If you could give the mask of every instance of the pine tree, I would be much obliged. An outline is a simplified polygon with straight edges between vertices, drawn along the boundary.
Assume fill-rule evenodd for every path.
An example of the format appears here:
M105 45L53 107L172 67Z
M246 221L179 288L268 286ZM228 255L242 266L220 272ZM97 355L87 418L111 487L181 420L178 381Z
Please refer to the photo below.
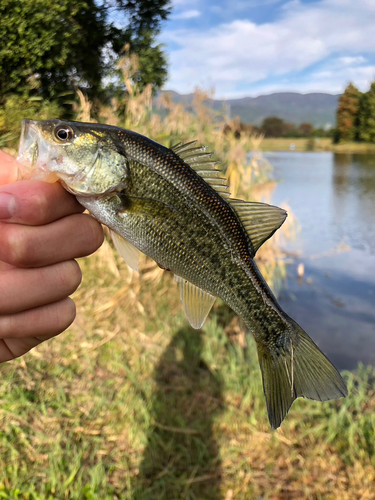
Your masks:
M346 88L344 92L339 99L339 103L336 115L337 119L337 132L338 140L343 141L352 141L356 139L358 134L358 122L360 106L360 92L351 82Z
M359 121L359 138L364 141L369 142L375 142L375 82L373 82L368 92L364 94L361 101Z

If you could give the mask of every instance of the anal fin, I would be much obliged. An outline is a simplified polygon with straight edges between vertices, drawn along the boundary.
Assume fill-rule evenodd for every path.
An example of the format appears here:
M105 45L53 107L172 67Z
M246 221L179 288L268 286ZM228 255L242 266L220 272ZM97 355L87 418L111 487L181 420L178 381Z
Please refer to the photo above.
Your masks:
M185 313L190 324L195 329L200 329L203 325L216 299L216 297L178 276L175 276L175 280L178 284L181 299Z

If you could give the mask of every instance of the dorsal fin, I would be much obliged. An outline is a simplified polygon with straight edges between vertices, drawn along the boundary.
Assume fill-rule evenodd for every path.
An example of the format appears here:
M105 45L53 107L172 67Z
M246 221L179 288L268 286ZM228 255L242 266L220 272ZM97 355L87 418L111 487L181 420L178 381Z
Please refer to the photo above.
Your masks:
M235 199L228 200L228 202L232 207L240 219L250 238L254 249L254 255L261 245L274 234L275 231L280 227L287 217L287 212L281 208L263 203L255 202L247 202Z
M195 147L197 141L193 141L185 144L179 143L171 149L186 163L206 182L218 192L232 207L240 219L251 240L254 250L254 256L256 252L263 243L272 236L275 231L280 227L288 214L283 209L263 203L253 202L247 202L240 200L230 199L230 193L227 192L228 184L227 179L221 176L221 171L216 168L218 162L211 159L212 153L206 152L207 146Z
M218 161L210 159L214 153L206 152L207 148L206 146L202 146L196 147L197 140L184 144L180 143L172 147L172 151L176 154L187 164L208 184L220 194L223 198L227 200L231 194L227 192L228 186L227 178L222 177L222 172L216 168Z
M188 281L176 275L175 276L175 280L178 284L181 299L185 313L190 324L195 329L200 329L203 325L209 313L216 298Z
M187 143L183 143L181 142L177 144L171 148L175 153L179 155L179 154L187 149L192 149L194 145L199 141L195 140ZM196 148L199 149L201 148Z

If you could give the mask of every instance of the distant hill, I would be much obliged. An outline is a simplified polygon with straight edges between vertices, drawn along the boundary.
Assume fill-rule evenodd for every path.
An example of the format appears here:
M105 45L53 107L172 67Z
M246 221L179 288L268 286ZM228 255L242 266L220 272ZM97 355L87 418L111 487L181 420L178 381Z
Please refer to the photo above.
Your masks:
M303 94L292 92L281 92L268 95L263 95L256 97L247 97L239 99L230 99L226 101L226 105L229 109L230 117L240 116L241 122L256 125L260 125L265 117L276 116L286 121L298 125L304 122L312 123L314 127L335 126L335 115L340 94L315 93ZM192 101L193 94L182 95L172 91L164 91L170 94L174 102L183 102L189 107ZM215 109L222 109L224 100L213 100L211 106Z

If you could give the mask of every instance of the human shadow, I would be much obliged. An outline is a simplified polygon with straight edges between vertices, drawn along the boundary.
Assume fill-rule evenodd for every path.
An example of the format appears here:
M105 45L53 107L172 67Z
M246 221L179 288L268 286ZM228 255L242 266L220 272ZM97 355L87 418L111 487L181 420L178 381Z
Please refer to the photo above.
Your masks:
M221 472L221 463L218 446L215 440L213 429L214 419L222 409L222 382L218 373L214 373L205 363L202 357L202 332L185 326L176 333L160 359L155 371L155 378L158 388L153 399L150 411L151 423L139 473L133 486L133 499L167 499L190 498L219 500L223 498L220 492Z

